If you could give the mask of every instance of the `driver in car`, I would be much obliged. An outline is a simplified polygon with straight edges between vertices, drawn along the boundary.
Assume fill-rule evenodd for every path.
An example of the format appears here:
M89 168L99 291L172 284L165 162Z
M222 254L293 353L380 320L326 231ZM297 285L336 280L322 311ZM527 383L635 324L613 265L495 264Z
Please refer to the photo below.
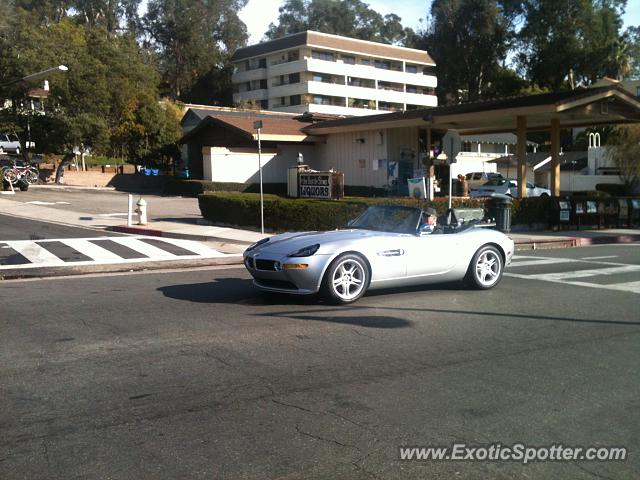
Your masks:
M433 233L437 226L437 212L433 207L429 207L422 211L419 227L420 232L425 233Z

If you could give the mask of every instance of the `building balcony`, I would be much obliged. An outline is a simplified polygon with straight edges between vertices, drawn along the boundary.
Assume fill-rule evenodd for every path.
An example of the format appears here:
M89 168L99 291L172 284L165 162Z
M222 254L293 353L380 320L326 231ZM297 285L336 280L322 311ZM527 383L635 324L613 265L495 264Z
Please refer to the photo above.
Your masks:
M299 72L315 72L323 74L334 75L348 77L355 77L372 80L377 80L385 82L415 85L421 87L428 87L435 88L437 85L437 80L435 76L410 73L399 71L381 69L373 66L347 64L339 62L308 58L291 62L282 63L277 65L271 65L267 70L269 78L271 77Z
M260 68L258 69L248 70L237 72L232 75L232 83L234 84L250 82L251 81L264 79L268 78L268 70L264 68Z
M268 99L268 90L264 89L258 89L260 90L255 90L238 93L233 93L233 102L236 104L242 101L251 101L258 100L256 101L264 100Z

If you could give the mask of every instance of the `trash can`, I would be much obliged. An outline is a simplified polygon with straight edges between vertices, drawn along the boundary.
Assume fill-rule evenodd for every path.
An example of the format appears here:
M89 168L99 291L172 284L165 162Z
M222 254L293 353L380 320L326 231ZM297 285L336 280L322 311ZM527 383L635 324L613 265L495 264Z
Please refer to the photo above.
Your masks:
M496 223L496 229L505 233L510 232L511 224L511 211L512 201L511 197L505 195L493 197L489 201L489 216L494 218Z
M640 199L634 198L629 201L629 226L636 226L640 225Z
M629 214L629 203L630 203L627 199L623 198L618 198L618 220L617 227L625 226L630 227Z

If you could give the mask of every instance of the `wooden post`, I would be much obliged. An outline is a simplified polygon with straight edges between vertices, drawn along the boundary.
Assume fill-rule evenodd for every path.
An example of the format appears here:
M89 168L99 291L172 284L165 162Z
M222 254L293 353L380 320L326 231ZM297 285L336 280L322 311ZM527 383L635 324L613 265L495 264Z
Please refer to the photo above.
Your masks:
M526 140L527 125L525 116L517 116L517 159L518 163L517 170L518 192L518 198L526 198L526 146L527 138Z
M558 118L553 118L551 122L551 186L550 184L551 195L556 197L560 195L560 163L559 159L560 147L560 123Z

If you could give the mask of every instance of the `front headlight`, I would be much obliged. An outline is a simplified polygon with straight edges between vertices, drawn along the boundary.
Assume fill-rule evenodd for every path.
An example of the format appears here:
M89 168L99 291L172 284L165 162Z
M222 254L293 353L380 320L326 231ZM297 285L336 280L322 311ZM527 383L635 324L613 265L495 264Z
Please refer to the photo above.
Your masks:
M254 243L248 247L245 251L249 251L253 250L259 246L264 244L268 242L269 240L269 238L265 238L255 243Z
M314 255L320 247L320 244L313 244L315 245L308 246L298 250L298 251L291 253L286 256L290 257L308 257Z

